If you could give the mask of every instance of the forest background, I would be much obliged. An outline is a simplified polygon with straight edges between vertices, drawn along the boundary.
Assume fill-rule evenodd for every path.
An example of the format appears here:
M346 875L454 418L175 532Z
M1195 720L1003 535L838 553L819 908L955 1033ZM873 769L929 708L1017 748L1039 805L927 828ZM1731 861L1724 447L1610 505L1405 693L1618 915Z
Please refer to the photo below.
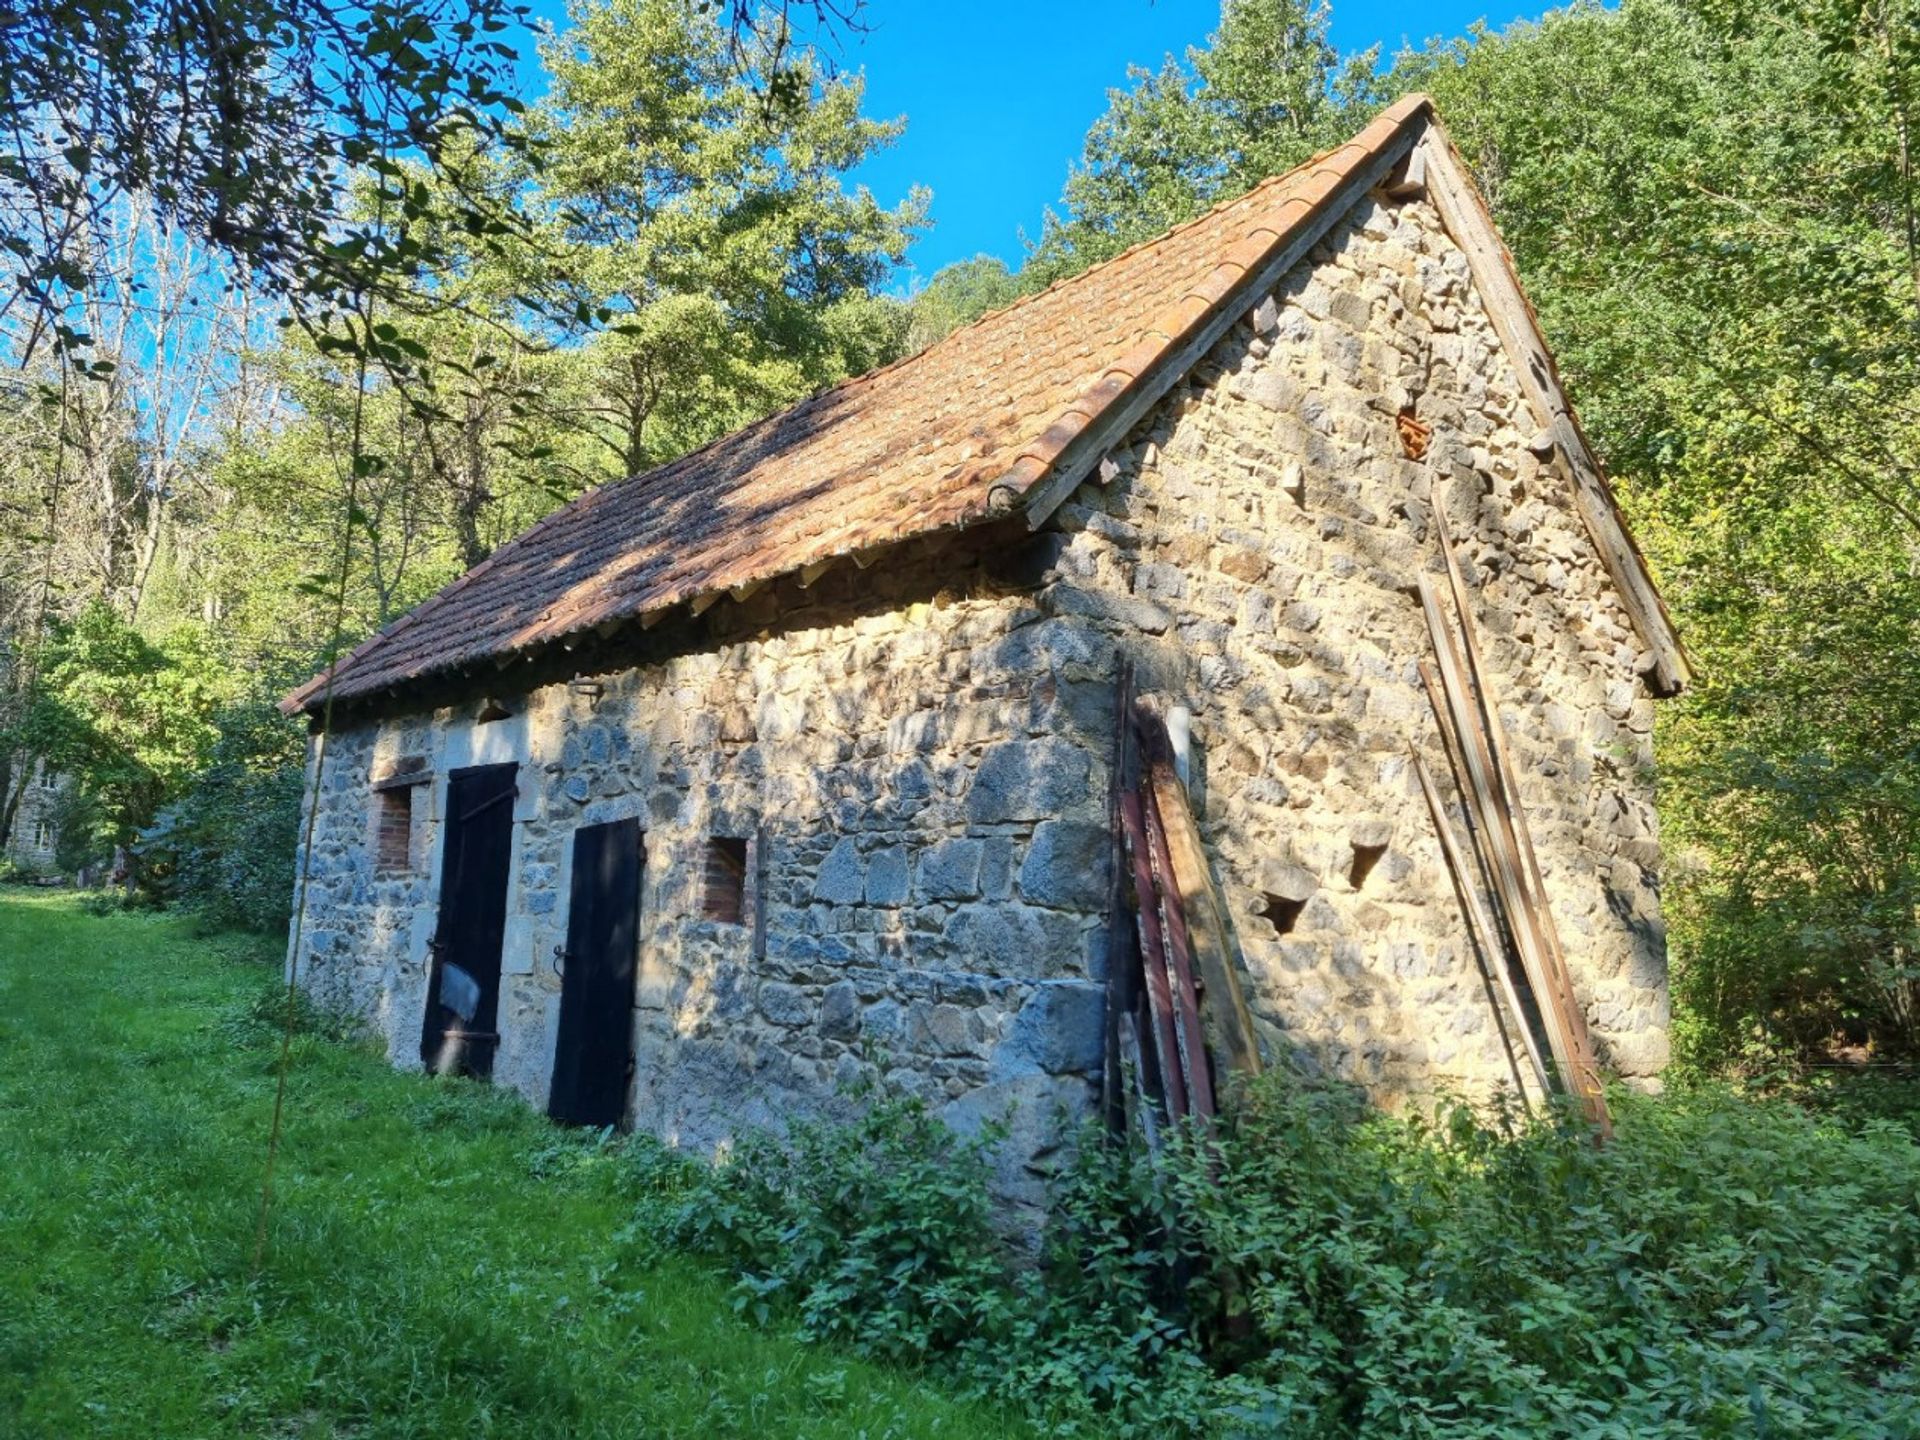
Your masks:
M272 707L329 652L390 622L550 509L938 338L1343 140L1404 91L1428 90L1487 194L1596 442L1700 665L1696 688L1661 710L1657 739L1680 1060L1689 1069L1911 1060L1920 1049L1920 693L1907 679L1920 625L1920 248L1912 143L1920 76L1920 8L1910 0L1622 0L1393 54L1338 52L1324 5L1229 0L1209 44L1128 76L1018 269L986 256L946 267L906 298L889 287L927 217L924 193L886 208L848 178L900 125L866 115L860 74L826 66L784 14L690 0L579 0L539 44L542 98L520 107L500 81L521 59L498 35L526 18L508 5L368 7L329 41L309 0L211 6L261 38L264 135L194 127L164 104L149 133L88 102L121 63L106 27L123 7L37 0L0 24L0 61L66 48L94 88L0 64L0 114L14 123L0 178L0 238L17 262L0 319L0 850L39 774L67 775L50 819L62 871L127 854L140 897L195 905L211 923L277 930L287 918L305 729ZM349 81L319 127L294 75L317 53ZM226 208L236 164L245 174L258 214Z

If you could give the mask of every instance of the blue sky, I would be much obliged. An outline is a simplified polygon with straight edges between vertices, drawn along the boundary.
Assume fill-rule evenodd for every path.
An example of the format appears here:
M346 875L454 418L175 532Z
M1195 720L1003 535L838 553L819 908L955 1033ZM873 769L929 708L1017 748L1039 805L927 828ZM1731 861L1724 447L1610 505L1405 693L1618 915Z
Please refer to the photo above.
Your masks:
M865 70L869 114L907 117L907 132L891 150L872 159L855 174L885 202L898 201L916 181L933 189L932 229L915 248L901 283L908 285L948 263L985 252L1019 265L1022 230L1037 238L1044 209L1055 202L1088 129L1105 108L1108 89L1124 84L1129 62L1155 68L1165 54L1203 43L1218 23L1219 0L892 0L866 0L867 35L846 38L836 57L843 68ZM1539 14L1546 6L1488 8L1486 0L1439 0L1413 7L1372 0L1335 0L1331 34L1343 53L1381 42L1389 54L1403 43L1462 33L1477 19L1502 26L1524 14Z
M841 35L832 52L837 66L866 74L868 114L908 119L902 139L854 173L885 203L896 203L918 182L933 190L932 227L916 245L897 281L903 292L950 262L986 252L1017 267L1023 257L1022 233L1037 238L1045 208L1056 201L1089 127L1105 109L1107 90L1124 84L1129 63L1157 67L1164 55L1204 43L1218 22L1220 0L864 0L865 33ZM1502 26L1524 14L1538 14L1546 5L1488 7L1490 0L1437 0L1411 7L1374 0L1335 0L1331 34L1343 53L1381 42L1389 55L1404 43L1460 34L1477 19ZM564 22L564 0L531 0L536 16Z

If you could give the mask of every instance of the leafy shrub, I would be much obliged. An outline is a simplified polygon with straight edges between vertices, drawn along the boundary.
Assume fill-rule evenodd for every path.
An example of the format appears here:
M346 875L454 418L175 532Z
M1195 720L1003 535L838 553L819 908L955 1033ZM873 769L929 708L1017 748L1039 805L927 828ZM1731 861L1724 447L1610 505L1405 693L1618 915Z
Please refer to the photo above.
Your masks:
M354 1043L364 1038L367 1024L358 1013L318 1001L303 988L295 988L290 996L284 980L277 976L264 981L244 1000L221 1018L220 1028L225 1038L234 1045L249 1047L276 1046L290 1025L293 1034L338 1043Z
M139 839L140 879L143 890L177 901L199 913L207 928L269 932L284 929L290 916L303 779L304 738L299 725L280 716L269 699L228 708L217 717L219 732L209 763L177 802L164 809Z
M1601 1151L1573 1127L1532 1126L1509 1141L1458 1107L1433 1124L1333 1115L1318 1094L1260 1086L1225 1141L1217 1182L1186 1166L1175 1181L1196 1251L1221 1257L1246 1279L1254 1334L1224 1356L1267 1390L1276 1414L1304 1433L1390 1435L1905 1435L1920 1423L1920 1384L1909 1351L1920 1323L1920 1154L1902 1134L1876 1124L1849 1136L1787 1105L1754 1103L1717 1088L1662 1102L1621 1097L1619 1139Z
M1433 1121L1375 1115L1345 1094L1271 1078L1256 1085L1213 1143L1179 1142L1161 1160L1090 1140L1065 1178L1037 1267L994 1243L987 1191L987 1140L957 1138L913 1101L881 1101L853 1127L800 1126L787 1144L756 1136L716 1168L640 1148L644 1214L634 1233L703 1250L734 1269L745 1308L794 1313L807 1331L871 1353L925 1361L973 1392L1023 1404L1054 1433L1352 1436L1909 1436L1919 1431L1920 1151L1900 1130L1872 1119L1850 1131L1795 1107L1712 1088L1660 1100L1620 1096L1618 1139L1601 1151L1581 1129L1445 1107Z
M987 1183L996 1132L958 1137L915 1099L877 1098L852 1125L797 1121L785 1139L764 1133L746 1135L727 1164L705 1171L658 1147L642 1149L648 1193L667 1201L643 1228L669 1241L723 1259L739 1273L739 1304L764 1319L776 1304L796 1311L810 1336L853 1342L869 1353L914 1360L954 1350L996 1322L985 1310L1008 1282Z

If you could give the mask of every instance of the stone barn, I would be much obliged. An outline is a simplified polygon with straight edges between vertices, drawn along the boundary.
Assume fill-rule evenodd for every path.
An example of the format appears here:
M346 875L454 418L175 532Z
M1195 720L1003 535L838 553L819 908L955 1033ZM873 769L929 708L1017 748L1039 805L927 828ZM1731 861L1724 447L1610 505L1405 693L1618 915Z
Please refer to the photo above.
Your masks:
M330 683L318 676L284 703L315 718L311 876L293 962L304 985L364 1010L398 1063L492 1076L564 1120L629 1124L691 1147L831 1104L846 1083L871 1078L927 1096L958 1123L1011 1116L1009 1186L1029 1194L1064 1121L1087 1107L1102 1064L1103 972L1117 925L1109 796L1118 676L1191 722L1184 775L1260 1048L1395 1101L1442 1087L1483 1094L1516 1074L1410 756L1447 773L1419 666L1433 651L1417 580L1446 574L1440 535L1452 535L1578 1005L1610 1073L1651 1082L1667 1057L1668 1008L1651 761L1652 701L1685 685L1689 661L1576 422L1503 247L1427 100L1415 95L1386 111L1350 143L1113 260L660 468L581 495L337 663L330 735L317 734Z
M10 826L0 847L0 857L9 861L23 873L33 876L52 876L58 872L57 839L60 805L71 782L41 761L20 775Z

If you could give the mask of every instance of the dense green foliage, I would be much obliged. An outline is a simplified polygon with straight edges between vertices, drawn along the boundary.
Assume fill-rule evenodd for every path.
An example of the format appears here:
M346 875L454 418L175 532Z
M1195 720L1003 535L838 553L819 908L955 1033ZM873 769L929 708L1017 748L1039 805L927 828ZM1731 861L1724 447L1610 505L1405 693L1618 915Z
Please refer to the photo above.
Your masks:
M13 1440L195 1440L605 1437L1004 1437L1025 1429L896 1373L737 1319L720 1279L677 1258L642 1267L616 1255L613 1236L634 1200L627 1169L597 1136L563 1134L502 1091L393 1073L381 1056L337 1041L338 1019L309 1011L299 1031L267 1264L248 1276L281 1015L277 945L194 940L179 922L145 914L87 918L71 900L0 891L0 1249L0 1431Z
M1433 1125L1378 1116L1350 1097L1271 1076L1248 1095L1215 1147L1189 1147L1160 1167L1090 1142L1065 1185L1038 1273L998 1260L988 1222L986 1145L957 1140L912 1101L883 1101L851 1129L800 1128L789 1148L758 1139L716 1170L638 1147L648 1189L634 1231L645 1254L663 1242L694 1246L734 1268L744 1309L796 1314L807 1331L882 1355L919 1357L973 1392L1023 1404L1053 1433L1347 1436L1907 1436L1920 1424L1920 1152L1905 1129L1870 1120L1851 1130L1715 1087L1660 1101L1620 1096L1617 1142L1598 1150L1583 1130L1449 1111Z
M178 626L154 642L123 621L108 605L95 600L70 622L54 625L44 653L40 686L16 733L55 770L88 777L62 829L61 846L77 854L95 856L128 843L165 797L187 784L203 764L219 736L212 719L226 681L203 633L193 626Z
M192 782L139 836L140 881L150 895L186 903L209 929L283 933L294 885L305 749L304 723L282 717L270 701L230 705L213 718L219 736Z
M1021 283L1004 262L992 256L983 255L950 264L934 274L911 300L905 350L913 354L957 329L1013 302L1022 292Z
M154 207L166 225L225 255L257 284L324 310L373 287L393 291L432 265L428 249L398 232L349 234L351 178L407 152L447 171L480 140L505 141L515 52L500 34L526 13L510 0L415 0L406 4L343 4L328 0L24 0L9 9L0 33L0 241L14 271L0 317L27 311L28 355L57 348L84 373L111 376L118 357L94 358L92 333L74 308L91 291L139 291L93 243L101 218L130 199ZM504 226L503 212L467 202L459 214L477 234ZM396 206L413 203L403 189L394 190Z
M99 860L162 817L184 853L152 877L262 928L282 922L290 890L212 863L229 839L282 836L288 778L264 775L265 750L212 752L211 719L256 714L278 689L321 668L329 649L388 623L581 489L652 465L900 352L918 309L878 293L923 220L923 196L887 210L845 176L899 129L863 115L860 77L827 73L775 18L689 0L603 0L579 5L540 50L552 82L536 106L502 109L456 144L419 145L394 159L369 137L353 187L336 197L331 175L314 179L365 282L332 310L249 290L249 274L146 193L128 191L85 210L90 262L114 282L89 285L73 304L89 335L90 379L51 365L28 313L1 307L0 524L0 840L36 764L52 762L78 783L70 861ZM76 714L95 651L117 706L147 707L156 733L95 743L82 728L46 724L49 713Z
M1914 494L1920 463L1910 418L1920 358L1920 266L1908 139L1920 84L1920 12L1910 4L1804 3L1784 6L1633 0L1613 12L1590 6L1400 62L1399 74L1432 90L1483 180L1595 436L1625 492L1701 665L1700 684L1663 715L1659 743L1683 1050L1697 1063L1715 1064L1754 1047L1801 1054L1846 1041L1900 1054L1920 1047L1920 783L1920 716L1903 675L1920 634Z
M1039 245L1021 274L1036 287L1102 260L1347 139L1369 118L1375 51L1343 61L1328 37L1329 6L1300 0L1229 0L1209 46L1190 49L1183 63L1169 56L1158 70L1131 69L1131 88L1110 92L1110 106L1087 136L1084 158L1067 182L1060 215L1049 213Z

